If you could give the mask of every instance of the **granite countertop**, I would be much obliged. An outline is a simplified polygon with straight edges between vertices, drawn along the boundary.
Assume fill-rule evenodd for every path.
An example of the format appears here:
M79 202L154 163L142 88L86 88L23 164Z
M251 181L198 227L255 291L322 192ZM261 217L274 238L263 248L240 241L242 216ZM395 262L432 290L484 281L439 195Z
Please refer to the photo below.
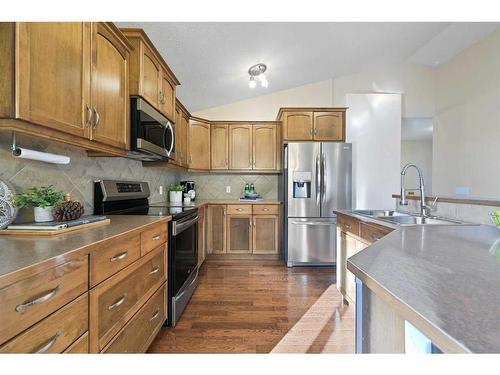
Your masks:
M434 226L415 226L401 227L347 260L347 268L378 296L384 300L404 318L414 325L445 351L459 352L496 353L500 351L500 229L491 226L438 225Z
M280 205L281 203L280 201L274 200L265 199L257 201L241 201L238 199L220 199L204 200L198 199L193 202L189 203L182 203L182 207L201 207L210 204L252 204ZM152 206L180 206L180 203L176 203L172 204L171 202L156 202L149 205Z
M7 284L24 275L28 268L37 267L38 272L44 269L49 268L70 258L82 256L86 253L86 248L119 235L139 229L152 223L170 220L170 216L163 217L126 215L108 215L112 222L107 225L90 228L49 237L17 237L0 235L0 287Z

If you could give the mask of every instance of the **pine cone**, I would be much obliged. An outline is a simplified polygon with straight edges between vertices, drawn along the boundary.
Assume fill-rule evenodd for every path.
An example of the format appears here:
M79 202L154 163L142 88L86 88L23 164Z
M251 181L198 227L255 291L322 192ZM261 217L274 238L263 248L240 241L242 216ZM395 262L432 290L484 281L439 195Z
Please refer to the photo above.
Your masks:
M53 216L56 221L66 221L75 220L79 218L83 215L84 211L84 207L80 202L76 201L71 201L68 193L66 201L56 206L53 210Z

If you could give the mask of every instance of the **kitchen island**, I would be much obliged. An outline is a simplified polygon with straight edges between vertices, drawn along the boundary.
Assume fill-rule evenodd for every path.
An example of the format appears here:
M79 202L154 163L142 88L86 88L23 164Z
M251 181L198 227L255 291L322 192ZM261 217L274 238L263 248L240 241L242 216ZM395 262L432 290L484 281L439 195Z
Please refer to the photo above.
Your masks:
M408 322L430 340L437 351L456 353L500 353L500 230L494 227L481 225L418 225L399 228L347 260L347 268L358 278L356 298L356 352L371 353L405 352L405 341L408 337Z

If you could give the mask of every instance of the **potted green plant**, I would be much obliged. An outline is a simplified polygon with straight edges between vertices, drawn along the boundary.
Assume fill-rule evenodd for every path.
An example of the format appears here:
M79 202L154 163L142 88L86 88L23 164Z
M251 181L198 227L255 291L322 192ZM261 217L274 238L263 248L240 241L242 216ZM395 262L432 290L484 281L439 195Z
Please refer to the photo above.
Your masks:
M169 187L169 201L173 203L177 203L182 202L183 187L184 186L180 185L171 184Z
M39 188L35 187L28 189L27 192L15 194L13 198L13 204L17 207L21 208L26 207L34 207L34 214L35 222L44 222L53 221L53 207L62 201L64 197L64 193L61 191L55 191L53 185L43 186Z

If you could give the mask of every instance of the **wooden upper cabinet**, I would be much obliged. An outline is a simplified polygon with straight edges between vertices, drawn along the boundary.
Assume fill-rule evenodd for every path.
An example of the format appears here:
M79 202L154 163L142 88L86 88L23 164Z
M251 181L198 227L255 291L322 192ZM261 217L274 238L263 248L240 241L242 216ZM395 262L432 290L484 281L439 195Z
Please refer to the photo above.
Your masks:
M314 139L321 141L342 141L345 139L343 122L344 118L344 112L314 112Z
M159 107L161 112L168 118L176 121L174 112L175 110L175 104L176 100L175 95L175 85L167 74L163 73L161 75L160 93L159 96Z
M252 125L229 125L229 169L253 169L252 129Z
M186 114L181 117L181 131L180 135L181 139L180 143L181 145L181 165L187 167L188 165L188 144L189 122L189 118Z
M210 125L209 123L196 120L190 120L189 125L189 169L206 170L210 170Z
M108 144L123 148L127 146L129 123L128 68L129 51L124 43L108 25L101 23L94 23L93 28L92 61L92 104L94 119L92 129L92 139Z
M165 115L170 121L175 122L175 109L176 105L175 92L175 87L180 84L177 79L151 41L142 29L124 28L120 30L128 38L134 49L131 51L130 62L130 94L141 96L146 100L154 107Z
M253 125L253 169L264 170L277 170L277 154L278 150L277 137L277 125Z
M228 170L228 125L216 124L211 124L211 170Z
M88 125L90 104L91 23L51 23L29 22L16 24L17 42L17 91L18 103L16 117L37 124L82 137L89 137L89 131Z
M313 112L306 111L308 112L286 112L284 115L283 122L284 140L313 140Z
M156 108L159 108L160 94L161 74L161 70L160 65L153 54L147 47L143 47L142 64L142 72L140 84L140 91L145 99Z

